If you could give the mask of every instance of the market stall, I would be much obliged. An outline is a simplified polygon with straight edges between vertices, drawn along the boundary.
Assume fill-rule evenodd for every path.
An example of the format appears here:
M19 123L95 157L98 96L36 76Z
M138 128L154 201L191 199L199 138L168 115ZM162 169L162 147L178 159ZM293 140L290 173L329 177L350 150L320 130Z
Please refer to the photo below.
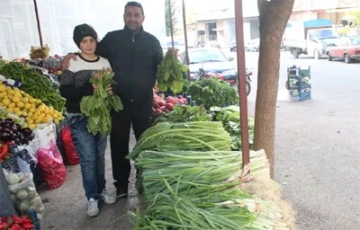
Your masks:
M290 205L281 198L281 190L278 184L270 178L270 167L264 151L249 151L252 147L254 120L248 116L245 83L245 72L239 72L239 83L237 92L228 84L216 78L203 79L195 82L185 82L181 91L173 92L172 96L181 97L186 96L197 102L192 105L176 104L171 111L164 110L154 121L153 126L144 132L127 158L134 160L137 173L137 190L144 195L145 209L131 214L134 222L134 229L146 229L150 226L154 229L178 229L182 228L195 229L295 229L295 214ZM237 39L238 47L238 69L245 70L245 59L243 46L242 25L242 19L235 25L238 33ZM158 81L169 87L160 86L160 91L166 89L177 89L172 81L163 81L162 77L168 80L172 72L177 73L181 67L175 66L169 70L158 73ZM235 1L235 13L237 18L242 18L242 8L241 1ZM164 92L159 92L155 96L154 104L158 105L157 96ZM171 53L170 49L165 57Z
M57 137L56 132L57 127L64 118L63 114L65 101L60 95L58 90L49 79L25 62L7 62L0 60L0 153L1 172L4 176L1 182L2 193L6 195L7 190L7 200L9 204L2 211L8 211L1 214L0 227L2 229L21 227L28 229L39 229L39 221L43 218L44 206L37 190L38 186L45 185L50 189L55 189L62 185L66 178L66 172L62 156L59 151L56 141Z

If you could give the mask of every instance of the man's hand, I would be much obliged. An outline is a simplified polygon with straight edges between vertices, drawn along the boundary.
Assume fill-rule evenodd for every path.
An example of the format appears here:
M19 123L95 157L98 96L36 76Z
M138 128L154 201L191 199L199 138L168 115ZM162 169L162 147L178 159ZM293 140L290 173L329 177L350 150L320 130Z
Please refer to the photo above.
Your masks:
M63 59L62 64L62 68L64 69L68 69L69 67L70 59L72 59L76 60L76 55L74 53L70 53L66 55Z

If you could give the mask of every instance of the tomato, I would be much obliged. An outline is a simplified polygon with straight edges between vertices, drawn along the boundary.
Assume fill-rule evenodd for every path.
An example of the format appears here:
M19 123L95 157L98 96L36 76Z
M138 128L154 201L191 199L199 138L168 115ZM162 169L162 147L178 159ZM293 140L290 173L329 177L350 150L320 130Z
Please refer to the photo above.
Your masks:
M167 110L172 111L174 107L174 104L170 103L166 103L166 109L169 109Z

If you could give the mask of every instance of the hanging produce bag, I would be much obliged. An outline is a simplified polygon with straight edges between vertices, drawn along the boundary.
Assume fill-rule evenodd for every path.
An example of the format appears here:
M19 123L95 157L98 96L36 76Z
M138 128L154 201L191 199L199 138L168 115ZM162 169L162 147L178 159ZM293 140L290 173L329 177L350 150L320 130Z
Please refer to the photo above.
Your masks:
M70 165L75 165L80 163L80 159L78 153L75 148L72 137L71 132L71 128L68 126L66 126L62 128L61 133L61 137L62 145L64 149L64 153L66 160L66 162Z
M7 182L7 186L10 192L11 199L14 203L16 209L19 213L21 215L25 214L28 210L35 210L39 219L42 219L42 215L44 211L44 206L33 181L33 174L30 172L24 172L14 173L7 169L3 169L4 174Z
M38 163L42 172L42 173L45 183L50 187L48 188L53 189L57 188L63 184L67 176L65 166L61 155L58 149L54 140L53 139L50 143L49 147L43 148L38 148L37 153Z

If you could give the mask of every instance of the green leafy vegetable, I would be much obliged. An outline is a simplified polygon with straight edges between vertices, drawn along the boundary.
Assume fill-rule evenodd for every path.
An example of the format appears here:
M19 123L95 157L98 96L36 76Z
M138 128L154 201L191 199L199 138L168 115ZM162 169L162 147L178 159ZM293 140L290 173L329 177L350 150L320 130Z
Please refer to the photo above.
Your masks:
M184 77L184 73L187 71L188 67L180 63L178 59L177 58L177 50L173 49L168 49L168 50L163 60L158 67L157 74L158 82L158 86L160 90L164 91L171 90L174 94L178 93L182 91L185 80Z
M202 106L177 105L176 104L173 111L166 113L161 114L160 116L155 119L154 124L156 124L160 122L178 122L197 121L208 121L212 120L211 115L207 114L207 113L206 109Z
M187 92L191 95L193 100L195 100L197 105L202 105L208 109L212 106L219 106L221 107L238 104L238 96L235 89L226 82L216 78L212 77L206 78L195 82L191 82L188 87Z
M218 107L211 107L210 110L213 114L214 120L222 122L225 129L230 135L232 140L232 150L240 150L242 147L241 135L240 114L240 110L239 106L232 105L227 107L222 108ZM250 147L251 149L253 144L254 130L254 120L252 117L248 117L248 127L249 141Z
M121 100L119 96L111 94L107 91L106 92L106 87L109 85L115 84L111 70L106 70L104 69L99 71L94 71L89 82L97 86L97 91L92 95L83 97L80 103L80 109L83 114L88 117L88 122L87 127L89 132L95 135L95 134L99 133L104 136L108 135L110 133L112 125L110 112L112 108L117 112L123 109L123 105Z

